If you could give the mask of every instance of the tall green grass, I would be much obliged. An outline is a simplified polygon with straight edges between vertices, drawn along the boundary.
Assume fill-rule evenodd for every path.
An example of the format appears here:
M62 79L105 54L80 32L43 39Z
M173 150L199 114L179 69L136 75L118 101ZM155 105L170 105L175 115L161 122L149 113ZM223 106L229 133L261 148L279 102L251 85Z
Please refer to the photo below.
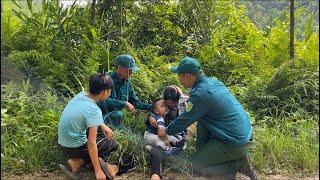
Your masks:
M57 142L57 126L61 112L66 103L68 98L58 98L58 94L50 89L45 87L35 90L31 89L28 81L20 84L15 84L11 83L1 86L1 162L1 174L16 174L40 171L44 169L53 170L57 170L57 164L65 161L59 149ZM251 149L251 153L254 167L260 172L266 172L279 170L284 173L297 172L305 175L316 172L319 167L319 162L318 158L319 154L319 130L317 120L312 116L298 112L286 117L276 118L266 116L261 120L255 121L254 130L254 141ZM115 139L119 145L118 150L110 155L107 160L116 163L120 161L127 155L133 155L136 159L138 170L146 174L150 174L150 154L146 152L143 137L143 133L145 128L144 124L146 113L140 111L133 117L126 111L124 123L127 129L115 130ZM178 166L180 159L182 164L184 159L195 152L195 141L193 140L188 146L187 151L180 156L168 161L165 170L173 169L187 174L187 166Z
M28 81L21 84L16 84L10 83L6 85L1 85L1 167L1 173L20 173L37 171L41 169L54 169L61 156L57 144L57 125L63 105L58 99L54 92L47 88L38 89L37 92L31 90L29 83Z
M57 127L60 115L67 102L67 98L58 98L55 92L48 88L42 88L38 90L32 89L28 81L21 84L10 83L5 85L1 85L1 150L1 172L5 174L10 173L18 174L22 173L39 171L45 169L52 170L56 170L58 163L64 162L65 158L62 155L58 147L57 140ZM139 170L147 171L149 164L149 156L144 149L145 145L143 138L145 112L140 112L134 117L126 118L125 122L127 129L119 129L115 130L115 139L119 145L118 150L110 155L107 159L116 163L121 162L125 156L130 155L134 156ZM129 117L128 111L126 116Z
M114 131L115 133L114 138L116 142L117 142L119 146L117 151L112 153L107 159L110 162L117 163L121 163L121 161L123 161L125 157L129 156L129 155L134 157L135 164L137 165L137 169L145 174L150 168L149 169L150 163L150 154L146 152L145 145L146 145L143 139L143 136L138 135L133 132L129 129L123 129L119 130L119 129Z
M281 122L271 126L266 123L258 125L260 126L255 127L254 136L255 141L251 150L251 152L253 159L253 166L262 172L277 172L301 174L304 175L316 172L319 167L319 130L318 123L311 117L303 117L298 115L281 119L272 119L273 122Z

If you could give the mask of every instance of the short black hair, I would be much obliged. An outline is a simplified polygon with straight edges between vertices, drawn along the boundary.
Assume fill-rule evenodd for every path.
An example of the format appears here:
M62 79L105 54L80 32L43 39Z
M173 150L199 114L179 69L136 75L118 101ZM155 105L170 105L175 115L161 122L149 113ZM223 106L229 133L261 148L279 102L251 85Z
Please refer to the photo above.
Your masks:
M153 111L156 107L156 103L161 100L163 100L163 98L159 98L155 99L152 103L152 105Z
M114 86L114 82L111 77L105 74L101 73L98 73L91 76L89 82L89 92L92 94L97 95L101 93L103 91L107 89L112 89Z
M164 93L164 100L167 100L178 101L181 95L177 88L173 86L169 86L165 88Z

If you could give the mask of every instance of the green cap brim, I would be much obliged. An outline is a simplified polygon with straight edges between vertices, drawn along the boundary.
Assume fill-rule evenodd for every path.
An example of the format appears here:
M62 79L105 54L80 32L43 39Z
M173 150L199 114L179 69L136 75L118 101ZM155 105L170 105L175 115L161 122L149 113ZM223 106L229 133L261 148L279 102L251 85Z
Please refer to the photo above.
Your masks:
M179 67L172 67L171 69L170 67L170 72L175 73L179 73L178 68Z
M139 71L139 68L136 66L128 68L133 72L135 72Z

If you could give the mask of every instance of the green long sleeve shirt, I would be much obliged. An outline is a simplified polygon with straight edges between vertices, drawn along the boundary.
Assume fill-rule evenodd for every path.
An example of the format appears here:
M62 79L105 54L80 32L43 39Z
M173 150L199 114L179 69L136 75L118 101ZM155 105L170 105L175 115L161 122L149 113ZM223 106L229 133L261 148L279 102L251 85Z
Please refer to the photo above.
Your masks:
M112 72L108 74L113 80L115 84L114 88L112 90L110 95L108 99L104 101L98 103L98 105L101 109L103 113L104 114L109 113L107 112L122 110L125 106L125 104L127 101L133 105L136 109L145 110L151 110L152 106L151 104L144 102L141 101L135 93L133 88L131 82L127 80L121 79L120 78L116 72Z
M186 112L183 113L170 123L167 128L167 134L172 135L185 129L193 123L197 121L199 122L197 128L202 129L202 132L206 132L205 136L222 140L224 143L232 145L239 145L247 143L250 139L252 134L252 128L249 116L247 114L240 103L236 99L226 87L223 83L218 80L203 76L197 78L191 91L189 100L187 101ZM201 123L202 127L198 127Z

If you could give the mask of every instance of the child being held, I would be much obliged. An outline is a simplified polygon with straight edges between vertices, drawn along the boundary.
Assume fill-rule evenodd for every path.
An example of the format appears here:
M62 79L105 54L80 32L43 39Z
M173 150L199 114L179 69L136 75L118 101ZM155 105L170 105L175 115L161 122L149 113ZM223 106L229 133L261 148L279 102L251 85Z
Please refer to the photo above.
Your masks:
M146 142L147 145L151 145L158 146L165 150L166 155L171 155L182 149L185 139L181 140L174 136L167 135L164 137L159 137L157 134L158 128L166 127L166 123L163 117L165 117L166 116L168 112L168 108L165 106L164 99L160 98L157 99L152 102L153 109L152 112L154 115L155 120L156 118L157 125L150 123L151 120L149 119L150 117L146 120L146 130L144 134L144 138Z

